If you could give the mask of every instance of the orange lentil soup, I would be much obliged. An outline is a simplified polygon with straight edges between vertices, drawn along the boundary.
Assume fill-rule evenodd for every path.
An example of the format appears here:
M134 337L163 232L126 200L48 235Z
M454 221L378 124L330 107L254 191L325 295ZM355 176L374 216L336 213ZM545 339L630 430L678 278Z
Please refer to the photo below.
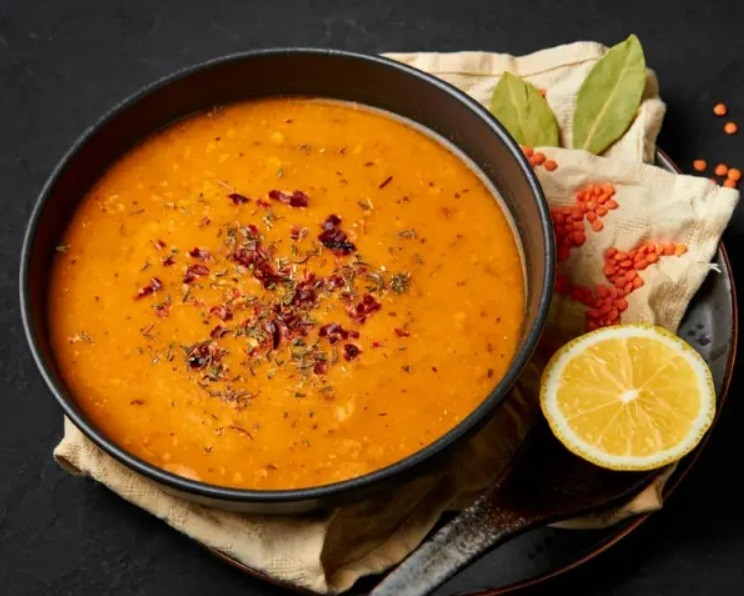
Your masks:
M321 485L363 475L404 458L442 436L475 409L505 373L519 343L524 305L524 281L518 245L500 203L463 159L426 134L389 115L351 104L305 99L276 99L239 104L186 118L141 143L112 166L83 200L55 257L49 306L52 341L62 375L84 411L112 440L148 462L182 476L217 485L258 489L287 489Z

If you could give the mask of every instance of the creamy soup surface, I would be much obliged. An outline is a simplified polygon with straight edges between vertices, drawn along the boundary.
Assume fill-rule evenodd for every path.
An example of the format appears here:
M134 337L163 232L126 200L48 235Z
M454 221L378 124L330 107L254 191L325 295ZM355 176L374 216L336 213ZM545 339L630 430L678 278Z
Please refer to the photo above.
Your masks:
M51 337L61 373L84 411L110 438L130 452L168 471L215 485L259 489L287 489L321 485L363 475L404 458L443 435L474 410L505 373L518 345L524 310L524 281L518 245L500 204L467 163L435 139L389 115L351 104L305 99L276 99L238 104L189 117L146 140L116 161L84 199L55 255L49 301Z

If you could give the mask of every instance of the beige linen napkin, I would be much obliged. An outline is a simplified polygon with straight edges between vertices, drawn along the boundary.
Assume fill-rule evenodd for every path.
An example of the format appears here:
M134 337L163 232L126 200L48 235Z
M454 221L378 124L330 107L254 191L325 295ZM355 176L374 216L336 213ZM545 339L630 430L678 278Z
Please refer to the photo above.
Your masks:
M537 391L544 355L537 354L493 420L438 470L377 498L324 513L295 517L266 517L225 512L196 505L166 493L100 451L66 420L64 437L53 453L60 464L72 474L89 476L198 541L278 579L318 592L331 593L345 591L361 576L382 571L399 562L419 544L445 510L461 508L471 502L504 467L538 414ZM630 296L628 309L622 316L622 322L649 321L675 330L689 301L711 268L710 261L739 196L736 191L719 187L704 179L671 174L650 165L664 112L654 75L649 73L643 102L633 126L602 158L576 150L544 148L545 154L560 164L554 172L536 169L552 207L571 204L576 190L588 183L614 183L619 207L604 217L604 230L588 233L586 243L559 266L559 273L575 283L590 286L606 282L602 273L604 248L615 245L623 251L641 241L674 241L690 248L683 256L666 258L642 272L645 285ZM439 76L486 104L501 73L508 69L545 90L561 129L562 144L569 146L576 91L592 66L607 50L597 43L575 43L519 57L479 52L391 54L393 58ZM672 469L667 470L645 491L622 508L597 516L569 522L573 527L596 527L613 523L627 516L660 508L661 490ZM584 332L587 308L569 297L555 296L547 336L554 343Z

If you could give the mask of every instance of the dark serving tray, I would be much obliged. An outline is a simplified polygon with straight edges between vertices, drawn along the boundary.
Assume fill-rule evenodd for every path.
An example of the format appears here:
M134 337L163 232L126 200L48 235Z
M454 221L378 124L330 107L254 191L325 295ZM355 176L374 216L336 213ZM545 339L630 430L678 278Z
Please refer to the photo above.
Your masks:
M522 588L540 583L586 562L604 551L636 529L650 514L635 517L609 528L600 530L561 530L547 527L531 531L498 547L449 580L432 594L438 596L467 595L492 596L515 592ZM717 420L725 400L732 373L736 353L738 322L734 282L726 251L721 244L713 261L720 270L710 274L692 301L677 333L692 345L705 359L711 368L718 399ZM664 499L669 497L695 463L706 443L705 439L694 451L682 460L664 489ZM361 579L348 594L356 596L367 593L380 579L379 575ZM246 573L272 583L278 583L256 569L252 569L219 553L215 553ZM670 171L679 171L675 164L662 152L657 152L657 165Z

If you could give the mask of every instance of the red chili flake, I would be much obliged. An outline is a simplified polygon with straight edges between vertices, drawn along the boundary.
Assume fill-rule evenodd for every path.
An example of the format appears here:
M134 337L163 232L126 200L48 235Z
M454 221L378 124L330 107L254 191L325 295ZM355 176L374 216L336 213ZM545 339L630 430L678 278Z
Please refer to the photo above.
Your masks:
M347 236L340 228L341 218L333 214L328 216L321 226L323 230L318 237L322 244L337 254L346 255L356 250L355 245L349 241Z
M248 203L250 200L249 198L241 194L237 193L232 193L227 196L235 205Z
M199 264L195 264L189 266L185 274L182 282L188 284L194 281L198 278L209 274L209 269L205 265Z
M199 226L201 228L207 227L211 222L210 218L205 216L201 220Z
M224 352L217 346L215 342L208 341L195 344L188 349L186 353L186 357L187 365L193 369L201 369L205 368L213 363L219 362Z
M202 260L208 260L211 258L211 254L208 250L195 247L189 253L190 256L194 258L198 258Z
M330 323L320 327L318 334L321 338L326 337L331 344L334 344L341 340L347 340L348 338L357 339L359 338L359 333L354 330L345 330L340 324L334 323Z
M290 238L294 241L299 241L306 237L308 233L308 229L304 226L294 225L291 229L290 234Z
M318 292L324 285L323 280L316 277L314 273L309 273L300 281L296 284L293 296L291 302L292 305L300 307L314 305L317 299Z
M167 267L170 266L174 265L175 263L174 255L172 254L167 257L163 259L162 264Z
M267 208L271 206L271 203L262 199L257 199L256 202L258 206L263 208Z
M383 346L384 345L382 341L376 340L372 342L371 345L374 348L379 348Z
M158 250L162 250L166 247L166 243L163 241L159 239L158 239L154 241L153 242L154 247Z
M255 242L255 246L248 248L244 247L238 248L231 258L244 267L250 270L255 278L267 289L272 287L289 278L289 271L281 270L277 271L269 254L263 246L259 242Z
M270 336L272 341L272 346L274 350L278 349L280 344L281 336L281 331L279 326L276 321L273 320L266 323L264 327L267 332Z
M410 333L403 329L398 328L394 328L394 333L395 331L396 336L403 338L404 337L409 337Z
M215 339L218 339L229 333L229 329L226 328L220 325L218 325L212 329L209 336Z
M385 188L392 180L393 178L393 176L388 176L379 186L378 188L381 189Z
M326 287L331 291L344 286L345 282L343 277L339 275L330 275L326 280Z
M276 304L272 309L275 315L274 317L264 324L264 328L268 334L271 342L272 349L277 350L282 340L290 340L299 336L306 336L309 328L314 323L302 319L297 313L295 309ZM246 321L244 324L245 329L250 326L250 322Z
M268 194L269 198L275 200L292 207L307 207L309 203L309 197L303 192L299 190L295 190L294 192L290 193L278 190L271 190Z
M370 294L365 294L360 302L356 305L347 307L347 311L350 317L359 324L363 324L367 319L370 316L381 309L381 304Z
M293 308L287 307L278 304L274 306L273 310L276 315L276 321L280 324L280 328L284 337L291 338L298 336L306 336L308 328L314 325L312 322L304 320L299 316L297 310Z
M344 344L344 360L350 361L356 358L361 352L360 348L353 344Z
M140 288L134 298L137 300L152 294L162 288L162 282L157 278L152 278L147 286Z
M313 372L316 374L320 375L325 374L328 370L328 366L327 362L323 361L320 361L315 363L313 367Z
M160 303L162 304L157 304L154 308L156 316L160 318L166 318L169 314L169 305L166 303Z
M211 308L209 312L215 315L223 321L228 321L233 319L233 314L230 309L223 305L219 305Z

